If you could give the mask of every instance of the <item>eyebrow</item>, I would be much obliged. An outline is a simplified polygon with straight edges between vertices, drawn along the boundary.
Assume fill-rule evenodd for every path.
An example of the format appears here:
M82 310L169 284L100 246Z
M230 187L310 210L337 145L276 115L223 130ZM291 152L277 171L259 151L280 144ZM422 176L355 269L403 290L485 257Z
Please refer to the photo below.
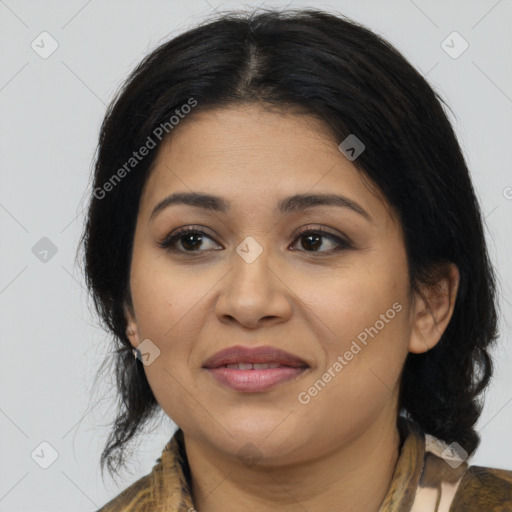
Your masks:
M334 206L349 209L360 215L372 223L372 217L358 204L352 200L341 195L331 194L297 194L278 201L276 212L282 215L298 212L302 210L319 206ZM202 193L192 192L190 193L174 193L163 199L156 205L151 214L149 220L150 221L159 213L163 210L173 205L187 205L209 211L224 213L228 213L230 209L230 203L224 198L218 196Z

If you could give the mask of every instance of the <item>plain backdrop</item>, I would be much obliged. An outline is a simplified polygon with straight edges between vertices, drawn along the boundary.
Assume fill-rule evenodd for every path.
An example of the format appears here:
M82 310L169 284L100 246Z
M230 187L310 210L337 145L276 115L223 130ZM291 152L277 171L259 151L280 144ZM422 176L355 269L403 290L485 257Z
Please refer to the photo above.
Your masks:
M0 216L2 245L0 272L0 302L3 357L0 411L1 441L0 511L94 511L140 477L149 472L176 427L165 417L140 438L130 471L116 486L110 479L101 480L98 460L114 416L114 387L106 378L93 387L94 377L105 355L111 350L110 341L91 313L80 268L75 263L75 254L84 219L84 210L100 124L113 94L136 64L160 43L197 24L215 11L251 7L316 7L346 15L376 31L393 43L445 98L455 114L450 116L462 145L485 217L490 252L500 280L500 340L495 352L496 374L486 395L485 408L477 426L483 440L471 464L512 469L512 363L510 346L512 303L512 235L510 224L512 209L511 137L512 129L512 75L510 61L512 46L512 4L511 0L447 1L414 0L304 2L300 1L248 2L201 0L104 0L32 1L0 0L0 34L3 59L0 74L1 171ZM46 469L40 466L54 462Z

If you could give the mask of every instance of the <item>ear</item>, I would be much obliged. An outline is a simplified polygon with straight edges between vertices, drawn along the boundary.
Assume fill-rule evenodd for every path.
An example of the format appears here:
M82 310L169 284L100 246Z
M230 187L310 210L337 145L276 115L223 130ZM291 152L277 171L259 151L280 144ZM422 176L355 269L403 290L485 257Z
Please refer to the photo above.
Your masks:
M129 339L131 345L135 348L140 344L140 340L137 323L133 309L132 305L125 304L124 308L124 312L127 326L126 331L127 338Z
M460 278L457 266L451 262L440 267L437 271L437 279L435 283L423 286L421 291L427 300L417 293L415 295L412 330L409 345L409 351L417 354L426 352L435 346L440 340L452 317Z

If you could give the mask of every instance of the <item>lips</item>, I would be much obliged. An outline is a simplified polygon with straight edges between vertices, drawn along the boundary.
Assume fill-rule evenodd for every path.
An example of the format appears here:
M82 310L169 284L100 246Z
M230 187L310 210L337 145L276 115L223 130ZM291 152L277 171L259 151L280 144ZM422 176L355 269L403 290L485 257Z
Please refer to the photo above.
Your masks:
M274 365L297 368L302 367L308 367L307 363L299 357L282 350L270 346L248 347L239 345L228 348L216 353L205 361L203 365L204 368L212 369L222 367L230 367L227 365L239 365L236 369L241 369L248 370L252 369L257 370L262 370L267 368L258 366L268 364L277 367ZM248 367L251 363L252 368Z
M309 370L309 365L302 359L285 351L268 346L250 348L243 346L234 346L216 353L206 361L203 366L217 382L238 392L251 393L265 392L272 389L279 384L298 378Z

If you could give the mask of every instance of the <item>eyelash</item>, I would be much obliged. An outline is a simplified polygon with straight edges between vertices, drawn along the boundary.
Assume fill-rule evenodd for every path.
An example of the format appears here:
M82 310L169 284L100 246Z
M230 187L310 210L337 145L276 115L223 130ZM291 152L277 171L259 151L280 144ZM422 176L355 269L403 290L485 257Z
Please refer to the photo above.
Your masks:
M170 252L189 254L195 256L199 256L201 252L206 252L201 250L193 251L180 250L173 246L179 239L188 234L199 234L213 240L209 235L199 229L192 227L187 227L183 228L179 228L173 235L168 235L162 240L157 243L158 247ZM299 252L316 253L326 255L330 255L344 249L351 248L351 244L347 241L321 228L311 228L307 227L299 232L296 237L293 244L302 237L312 234L316 234L334 241L339 246L328 251L309 251L303 250Z

